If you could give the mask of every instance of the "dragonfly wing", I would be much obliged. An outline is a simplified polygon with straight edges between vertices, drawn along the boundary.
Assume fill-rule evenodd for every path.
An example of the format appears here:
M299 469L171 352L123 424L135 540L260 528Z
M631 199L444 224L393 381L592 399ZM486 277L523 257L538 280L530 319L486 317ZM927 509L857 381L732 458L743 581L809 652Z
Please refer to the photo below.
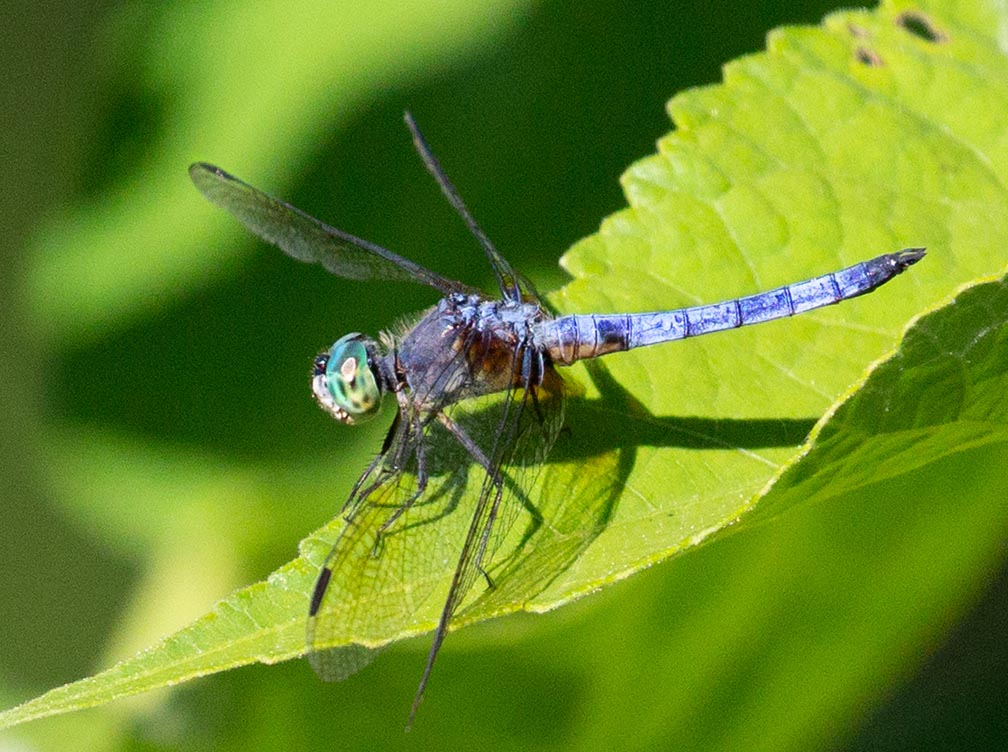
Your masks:
M527 531L516 529L514 524L524 509L532 526L538 524L529 490L563 422L563 381L549 365L537 389L519 388L444 405L431 394L413 395L420 404L435 405L429 413L400 418L383 454L357 486L359 499L351 498L346 508L347 521L334 521L334 528L343 526L325 563L309 621L309 660L324 679L340 679L366 664L391 635L421 634L435 626L435 636L417 696L418 702L453 617L466 606L467 596L481 578L489 581L518 553ZM472 365L461 353L445 362L444 379ZM427 476L422 493L418 493L422 474Z
M342 681L366 667L382 652L381 648L371 648L355 643L350 643L343 646L317 650L310 652L308 656L309 661L316 674L325 681L334 682Z
M418 707L438 653L454 617L463 605L475 582L482 576L490 586L496 586L495 572L502 571L512 555L519 555L528 531L514 531L514 524L521 511L525 510L533 527L540 523L530 492L539 471L563 424L564 382L551 365L540 363L531 352L528 356L539 364L534 366L532 382L539 385L526 388L516 387L505 392L454 404L443 409L444 419L457 428L456 442L465 448L469 461L482 466L482 480L475 504L470 506L469 521L434 635L428 658L411 710L410 724ZM514 355L513 368L524 355L519 349Z
M525 300L538 300L538 296L530 282L514 270L509 263L497 250L475 219L465 204L458 191L443 169L410 113L405 112L404 119L411 133L415 147L425 166L436 181L447 199L466 224L483 249L494 272L502 297L507 300L518 302Z
M364 473L339 517L329 526L336 538L320 569L321 573L312 600L307 628L308 661L323 680L338 681L366 665L392 637L427 632L443 601L443 582L450 572L445 554L455 543L445 539L437 521L458 505L465 486L467 468L455 449L455 462L426 463L432 476L419 497L418 447L433 441L424 434L431 427L403 417L394 424L383 454ZM393 517L396 525L384 529Z
M427 284L445 294L472 291L467 286L446 278L377 245L334 228L290 205L266 194L215 166L204 163L194 163L189 170L190 177L196 186L210 202L226 210L251 231L297 260L319 264L337 276L355 280L373 279L417 282Z

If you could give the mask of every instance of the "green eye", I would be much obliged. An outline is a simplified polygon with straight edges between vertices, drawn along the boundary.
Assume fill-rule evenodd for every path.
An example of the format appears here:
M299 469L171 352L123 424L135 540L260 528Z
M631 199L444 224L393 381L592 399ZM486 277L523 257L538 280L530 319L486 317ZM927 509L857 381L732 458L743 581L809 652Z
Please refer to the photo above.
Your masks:
M327 358L321 355L316 364L316 374L313 387L316 397L324 409L343 422L352 423L372 416L378 412L381 402L381 389L369 363L368 350L362 337L357 334L349 334L337 341L330 350ZM320 367L325 358L324 371Z

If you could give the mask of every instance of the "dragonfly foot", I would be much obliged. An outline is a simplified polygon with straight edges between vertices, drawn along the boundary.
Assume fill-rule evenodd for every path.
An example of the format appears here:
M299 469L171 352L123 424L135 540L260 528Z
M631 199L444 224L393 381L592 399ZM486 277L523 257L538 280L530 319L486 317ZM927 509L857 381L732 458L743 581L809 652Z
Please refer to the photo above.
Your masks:
M381 554L381 550L384 543L384 537L381 531L376 533L374 545L372 546L371 553L372 558L379 558Z
M495 589L495 583L486 570L481 567L480 566L479 570L486 582L488 589Z

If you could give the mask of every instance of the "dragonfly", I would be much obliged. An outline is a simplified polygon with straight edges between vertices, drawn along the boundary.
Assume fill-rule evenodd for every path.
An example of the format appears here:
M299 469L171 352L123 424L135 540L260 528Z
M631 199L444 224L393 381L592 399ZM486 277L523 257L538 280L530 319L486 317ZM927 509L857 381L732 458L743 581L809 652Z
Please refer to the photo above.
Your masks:
M210 202L226 210L245 227L298 261L316 263L342 279L421 283L435 290L441 299L401 330L384 332L376 339L357 333L346 334L312 361L311 390L320 407L340 423L355 425L377 415L386 396L395 400L397 411L379 452L355 482L341 511L345 527L322 564L308 605L307 654L323 679L341 678L369 660L367 649L333 661L326 644L326 616L340 608L333 588L334 576L353 572L355 557L381 558L382 542L412 510L427 503L433 475L452 463L475 467L481 480L454 567L408 719L411 725L450 625L474 583L482 577L491 589L493 557L521 507L532 504L531 487L562 426L565 384L557 369L587 359L784 318L873 292L922 258L925 248L907 248L772 290L712 304L656 312L559 315L544 302L528 279L513 269L487 237L448 178L409 112L404 118L422 162L483 250L497 285L493 295L445 277L376 244L339 230L207 163L194 163L188 172L196 186Z

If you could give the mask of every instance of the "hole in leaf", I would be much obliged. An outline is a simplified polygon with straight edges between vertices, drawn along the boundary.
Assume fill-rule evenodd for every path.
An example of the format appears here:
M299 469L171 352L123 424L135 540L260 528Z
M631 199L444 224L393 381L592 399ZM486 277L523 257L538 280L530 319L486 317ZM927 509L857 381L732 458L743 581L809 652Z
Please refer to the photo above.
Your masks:
M902 27L910 33L926 41L934 43L947 41L947 37L943 32L939 31L927 17L922 13L911 11L906 11L898 15L896 21L898 25Z
M860 62L871 67L881 67L885 64L880 56L873 50L867 47L859 46L856 51L855 54L859 62Z
M865 28L849 22L848 26L848 30L852 37L859 39L867 39L869 36L869 32Z

